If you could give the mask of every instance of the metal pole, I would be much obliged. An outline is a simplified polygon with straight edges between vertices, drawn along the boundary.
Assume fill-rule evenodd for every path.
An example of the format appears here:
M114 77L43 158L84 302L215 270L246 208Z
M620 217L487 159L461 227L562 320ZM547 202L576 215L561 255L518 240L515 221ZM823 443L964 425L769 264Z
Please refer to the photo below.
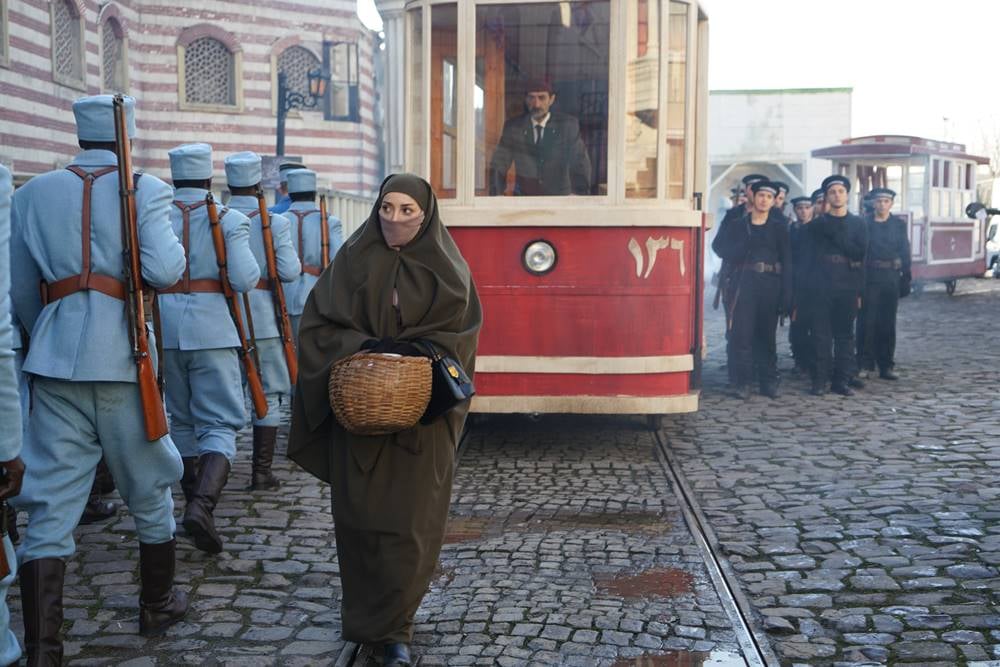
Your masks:
M286 72L278 72L277 108L276 150L276 156L280 159L284 155L285 145L285 120L288 109L287 107Z
M332 84L332 75L331 50L333 42L325 39L322 44L322 66L324 74L329 74L331 79L326 82L327 85L326 92L323 97L323 114L324 120L330 120L332 115L332 92L331 88Z

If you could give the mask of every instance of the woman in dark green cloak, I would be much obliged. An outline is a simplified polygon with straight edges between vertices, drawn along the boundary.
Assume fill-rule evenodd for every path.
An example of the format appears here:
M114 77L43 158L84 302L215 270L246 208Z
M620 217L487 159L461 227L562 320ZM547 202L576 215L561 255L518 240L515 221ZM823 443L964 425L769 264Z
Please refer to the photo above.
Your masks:
M299 370L287 456L311 474L331 484L334 523L343 594L342 609L344 639L385 646L385 664L408 665L414 616L431 580L443 541L455 464L455 454L468 409L466 402L430 423L387 436L361 436L348 433L334 418L328 400L328 377L332 363L365 348L407 354L415 351L409 343L421 338L459 361L470 377L474 371L478 333L482 319L479 300L467 264L439 217L437 200L429 184L419 177L401 173L386 178L368 221L345 242L308 297L298 334Z

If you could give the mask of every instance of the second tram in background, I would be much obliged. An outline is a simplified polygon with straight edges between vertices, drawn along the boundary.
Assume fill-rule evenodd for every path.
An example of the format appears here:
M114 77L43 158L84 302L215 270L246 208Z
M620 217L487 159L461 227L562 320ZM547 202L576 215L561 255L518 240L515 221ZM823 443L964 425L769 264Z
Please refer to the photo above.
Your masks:
M707 173L705 133L707 122L707 18L696 3L677 0L599 0L572 2L411 0L401 21L387 27L389 69L405 81L406 92L395 112L405 117L401 160L407 170L427 175L440 199L442 216L470 265L483 303L484 319L476 371L474 413L581 413L662 415L698 409L702 342L703 241L708 221L700 206ZM405 49L393 49L391 39L405 33ZM399 123L390 107L389 127Z

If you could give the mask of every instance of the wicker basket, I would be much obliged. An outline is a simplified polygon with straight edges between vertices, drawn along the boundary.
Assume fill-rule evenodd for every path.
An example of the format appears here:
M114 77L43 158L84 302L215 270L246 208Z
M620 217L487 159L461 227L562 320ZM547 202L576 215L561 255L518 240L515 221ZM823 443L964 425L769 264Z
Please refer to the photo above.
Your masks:
M332 365L328 384L330 404L337 419L348 432L359 435L382 435L398 432L414 426L425 412L431 395L432 373L430 360L426 358L361 352L341 360Z

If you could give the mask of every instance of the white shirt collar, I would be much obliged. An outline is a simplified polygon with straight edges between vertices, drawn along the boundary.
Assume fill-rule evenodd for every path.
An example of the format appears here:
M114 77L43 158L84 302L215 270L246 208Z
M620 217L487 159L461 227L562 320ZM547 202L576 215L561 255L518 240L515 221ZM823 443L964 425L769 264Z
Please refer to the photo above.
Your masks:
M551 117L551 112L548 112L542 120L537 121L532 117L532 123L533 127L541 126L544 130Z

